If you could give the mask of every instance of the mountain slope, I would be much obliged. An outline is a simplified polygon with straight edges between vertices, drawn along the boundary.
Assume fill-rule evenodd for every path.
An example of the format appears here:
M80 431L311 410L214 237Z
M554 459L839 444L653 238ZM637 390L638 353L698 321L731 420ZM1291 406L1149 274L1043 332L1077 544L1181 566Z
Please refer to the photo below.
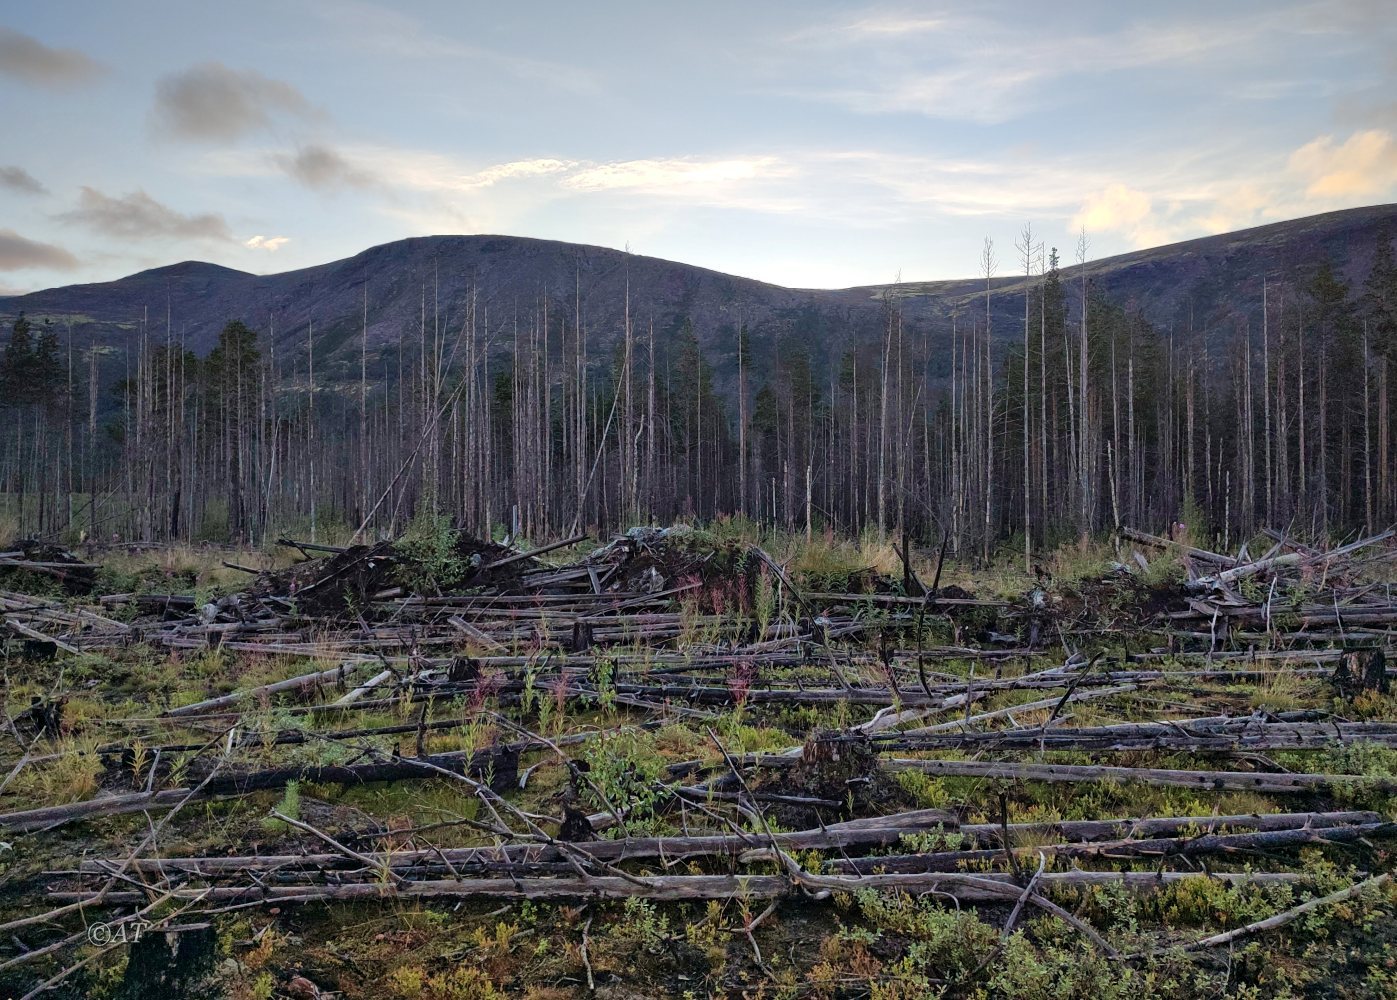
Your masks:
M152 339L164 340L167 314L174 337L203 354L228 320L237 318L262 331L272 330L288 351L304 350L308 323L314 326L318 369L357 371L358 344L366 309L370 351L390 349L403 337L417 338L423 317L454 335L472 293L497 345L511 339L516 323L526 330L547 303L551 331L580 314L593 357L603 356L621 331L627 296L639 337L653 324L662 346L689 322L723 383L729 382L739 323L751 329L756 352L770 352L781 333L794 333L816 346L816 356L826 361L851 338L873 337L881 328L885 295L897 297L909 323L937 326L956 308L978 316L984 280L969 279L825 290L785 288L692 266L593 246L506 236L437 236L398 240L325 265L262 276L193 261L141 272L114 282L61 287L0 299L0 322L22 311L72 327L76 343L119 348L130 343L144 315ZM1134 302L1156 325L1230 332L1237 314L1259 316L1262 278L1295 281L1325 256L1357 287L1366 276L1376 241L1397 231L1397 204L1335 212L1121 255L1087 264L1092 282L1120 303ZM996 334L1011 339L1022 325L1022 277L1008 275L994 279L992 304ZM1077 269L1066 266L1063 277L1071 283Z

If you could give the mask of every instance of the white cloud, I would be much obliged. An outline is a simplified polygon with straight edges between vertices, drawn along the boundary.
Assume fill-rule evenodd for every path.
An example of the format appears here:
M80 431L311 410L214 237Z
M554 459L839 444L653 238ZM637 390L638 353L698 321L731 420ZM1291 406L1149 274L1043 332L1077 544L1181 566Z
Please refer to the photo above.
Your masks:
M279 150L213 150L200 159L201 170L217 175L266 178L284 174L303 184L326 189L356 187L395 214L416 215L417 209L402 202L426 196L442 207L450 203L458 217L479 217L481 211L463 207L472 199L488 198L493 205L512 195L536 199L571 198L619 193L672 198L692 203L731 205L759 211L788 212L801 208L806 202L793 196L788 187L772 188L799 175L801 167L787 158L767 153L736 156L659 157L613 161L599 161L543 156L482 165L431 151L370 145L316 146L306 147L293 156Z
M1040 19L1032 12L989 9L981 13L949 12L935 15L874 9L855 16L798 30L773 47L767 61L784 94L830 102L865 115L909 113L935 118L995 124L1023 117L1054 98L1053 81L1125 72L1144 79L1148 74L1215 64L1224 68L1251 67L1254 55L1275 50L1278 39L1302 37L1295 3L1239 15L1226 11L1217 16L1140 19L1114 30L1064 29L1073 19ZM1285 64L1277 59L1257 66L1249 84L1263 87L1265 71ZM802 69L813 59L819 59L820 75L811 81Z
M255 235L244 241L243 246L249 249L262 250L273 253L290 241L290 237L280 236L265 237L261 235Z
M834 29L837 36L846 40L850 37L874 37L920 35L944 30L953 24L948 17L930 17L913 14L903 14L881 12L873 13L844 24ZM828 28L822 27L799 32L797 37L807 40L813 40L820 37L828 37Z
M541 177L570 171L577 166L577 162L548 158L513 161L492 166L460 178L460 186L466 188L482 188L489 187L501 182L523 178Z
M760 155L727 159L679 158L640 159L591 165L572 173L561 182L564 187L578 191L607 191L625 189L665 194L728 186L742 182L789 177L794 172L792 167L775 156Z
M1081 209L1072 219L1073 228L1084 229L1088 232L1113 231L1132 231L1138 229L1143 222L1150 217L1152 210L1152 199L1147 193L1130 188L1120 183L1114 183L1101 190L1088 195Z
M1118 178L1089 189L1071 220L1071 226L1118 236L1139 249L1196 237L1231 232L1290 218L1383 201L1397 196L1397 138L1383 129L1357 131L1341 141L1330 135L1320 136L1290 152L1248 157L1244 163L1222 158L1197 163L1191 176L1152 175L1148 164L1116 172L1116 178L1130 177L1129 185Z
M1316 199L1344 199L1386 196L1397 188L1397 143L1391 133L1381 128L1355 132L1341 144L1337 144L1333 136L1322 136L1297 149L1289 159L1289 168L1306 182L1305 196Z

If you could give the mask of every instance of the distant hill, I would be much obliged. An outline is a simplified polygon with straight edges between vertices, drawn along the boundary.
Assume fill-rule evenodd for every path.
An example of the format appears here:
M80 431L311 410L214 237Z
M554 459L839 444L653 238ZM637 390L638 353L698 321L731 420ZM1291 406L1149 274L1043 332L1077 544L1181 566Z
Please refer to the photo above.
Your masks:
M620 333L628 287L633 321L643 337L652 322L660 345L667 345L686 322L691 324L723 388L730 384L739 323L751 329L757 365L785 331L811 344L822 367L852 339L872 338L881 329L884 297L891 294L902 304L907 323L940 326L957 307L977 316L983 279L915 282L834 290L788 289L693 266L592 246L516 237L484 235L417 237L370 248L348 259L264 277L194 260L150 270L110 282L60 287L0 299L0 323L22 311L72 328L75 342L120 349L131 343L145 315L152 339L164 340L167 314L175 336L199 353L206 352L227 320L238 318L264 333L274 328L279 352L304 352L308 323L314 324L318 371L356 375L365 299L370 350L392 349L403 336L416 339L424 310L429 327L436 319L453 336L472 290L498 344L511 340L515 322L526 329L546 303L555 337L557 318L581 313L593 357L604 357ZM1160 328L1193 326L1226 337L1237 314L1259 316L1262 278L1296 280L1326 256L1356 286L1366 277L1376 241L1397 231L1397 204L1335 212L1121 255L1087 264L1092 282L1121 304L1133 303ZM1022 276L1006 275L993 280L995 332L1006 340L1018 336L1022 322Z
M1233 316L1260 317L1263 276L1273 284L1306 280L1320 260L1329 259L1338 274L1357 288L1367 278L1378 239L1397 239L1397 203L1338 211L1147 249L1090 262L1086 266L1092 284L1121 305L1135 304L1147 319L1162 328L1187 325L1190 314L1197 330L1231 330ZM917 302L944 309L947 303L964 304L984 291L983 278L871 286L861 290L873 299L889 289L914 308ZM993 282L995 292L1022 292L1022 276L1005 276ZM1074 265L1062 267L1064 278L1075 278L1079 271ZM1015 315L1006 302L999 303L1006 320ZM1022 307L1020 298L1018 317L1021 331ZM1062 248L1064 264L1070 248Z

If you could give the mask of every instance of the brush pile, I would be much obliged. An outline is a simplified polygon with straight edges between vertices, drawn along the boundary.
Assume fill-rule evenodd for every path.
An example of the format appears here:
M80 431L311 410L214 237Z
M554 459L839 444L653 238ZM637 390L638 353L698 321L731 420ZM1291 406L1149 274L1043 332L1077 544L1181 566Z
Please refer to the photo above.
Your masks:
M873 891L979 905L1009 934L1031 912L1056 918L1084 953L1148 963L1167 942L1096 918L1091 893L1164 893L1197 880L1278 901L1270 920L1295 920L1287 901L1335 888L1349 900L1386 882L1397 776L1372 763L1397 750L1397 717L1386 713L1386 637L1397 610L1373 575L1395 551L1390 533L1326 550L1280 540L1260 557L1222 555L1133 531L1125 539L1178 559L1182 573L1157 583L1143 554L1099 581L1081 614L1066 615L1063 594L1045 576L1019 600L992 600L913 579L923 594L806 591L769 552L683 528L637 528L571 560L558 554L583 539L522 551L456 534L434 551L387 543L340 549L288 541L306 560L216 599L121 594L86 603L0 593L0 610L15 636L66 653L189 664L183 683L102 715L58 688L11 712L15 747L0 794L0 837L19 846L17 919L34 932L0 969L38 970L81 940L82 921L145 919L162 928L209 924L251 906L276 916L306 903L418 904L478 901L762 902L764 915L744 926L755 975L772 961L754 931L785 903ZM91 763L91 787L60 795L48 774L72 753ZM1321 879L1300 849L1353 860L1353 873ZM1113 630L1110 602L1139 601L1129 634ZM316 979L344 984L355 975L324 959ZM586 918L574 981L590 977ZM1360 718L1337 714L1334 693L1366 705ZM1247 936L1276 926L1257 919L1227 932Z

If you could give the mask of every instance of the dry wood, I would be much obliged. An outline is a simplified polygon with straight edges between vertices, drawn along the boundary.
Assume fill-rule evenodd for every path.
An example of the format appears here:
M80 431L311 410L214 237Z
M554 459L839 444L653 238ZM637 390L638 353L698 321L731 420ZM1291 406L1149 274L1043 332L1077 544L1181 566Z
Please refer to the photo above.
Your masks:
M364 665L365 660L345 662L336 667L310 674L302 675L244 690L236 691L227 695L168 710L161 714L171 717L199 715L235 705L242 701L292 690L297 690L328 682L342 682L350 672Z
M881 751L917 751L943 749L982 750L1090 750L1112 751L1154 749L1181 750L1314 750L1360 742L1397 747L1397 723L1268 723L1242 719L1221 722L1137 723L1092 727L1026 728L979 733L951 732L869 735L869 745ZM825 736L822 740L831 741L845 738ZM863 733L847 738L863 740Z
M637 897L657 902L732 898L769 899L790 894L796 885L829 892L868 890L946 895L969 901L1015 900L1021 890L1009 876L996 873L976 874L932 872L857 876L769 875L590 876L574 878L509 878L406 881L397 885L380 882L309 886L272 886L260 885L171 889L170 899L217 902L256 901L274 905L299 902L450 898L483 896L506 899L621 899ZM1046 888L1115 884L1140 892L1190 879L1204 878L1236 885L1303 884L1312 878L1301 873L1257 873L1097 872L1077 871L1043 874L1039 884ZM114 906L146 901L145 892L112 891L99 901L94 893L77 890L53 890L46 894L54 902L89 904L99 902Z
M1208 790L1239 790L1285 794L1334 790L1338 787L1362 788L1387 794L1397 793L1397 779L1377 778L1360 775L1312 773L1268 773L1120 767L1097 765L1068 765L1001 762L930 760L895 758L884 762L892 770L919 770L940 776L1056 782L1091 782L1098 781L1131 782L1164 787L1184 787ZM760 763L770 765L780 758L764 757Z
M1384 885L1392 879L1390 873L1384 873L1364 880L1352 886L1309 901L1270 917L1233 930L1206 937L1187 946L1185 950L1201 950L1228 944L1239 939L1286 925L1316 910L1357 897L1367 891Z
M1179 858L1238 853L1246 854L1320 844L1336 844L1373 839L1390 839L1397 835L1397 824L1380 822L1357 825L1159 838L1037 845L1022 850L1029 856L1036 852L1052 857L1075 859L1100 859ZM825 870L850 874L950 871L1002 861L1005 857L1002 848L877 856L865 858L837 858L826 861Z

